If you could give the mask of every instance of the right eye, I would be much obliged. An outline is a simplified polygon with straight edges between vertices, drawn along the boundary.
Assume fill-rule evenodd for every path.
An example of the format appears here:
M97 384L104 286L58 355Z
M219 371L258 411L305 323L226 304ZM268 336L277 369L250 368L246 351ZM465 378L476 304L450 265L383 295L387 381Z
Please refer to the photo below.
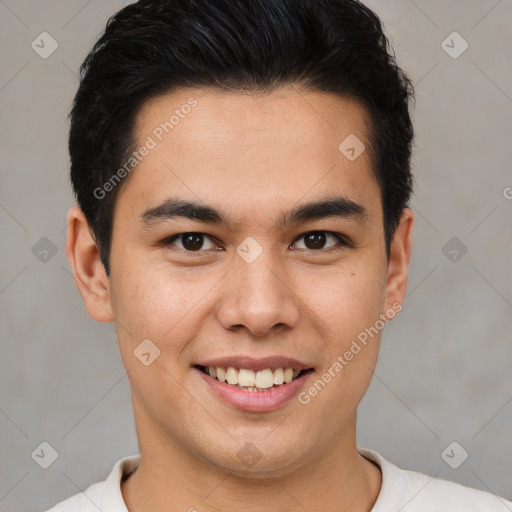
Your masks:
M162 244L166 246L169 245L176 245L175 242L178 241L182 247L177 247L187 252L204 252L204 242L206 238L210 238L209 236L203 233L191 232L186 233L182 233L169 237L162 241ZM206 250L211 249L217 245L213 244L212 243L212 247L207 247Z

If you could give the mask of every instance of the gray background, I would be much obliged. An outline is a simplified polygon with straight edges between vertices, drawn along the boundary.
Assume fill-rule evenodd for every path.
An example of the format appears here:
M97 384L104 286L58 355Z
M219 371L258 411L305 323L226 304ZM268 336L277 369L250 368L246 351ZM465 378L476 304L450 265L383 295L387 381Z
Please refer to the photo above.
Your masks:
M511 346L512 270L512 188L511 158L512 72L510 61L512 2L491 0L377 0L365 2L381 16L399 62L416 83L417 105L414 115L417 138L414 158L416 223L408 293L401 315L385 328L378 367L359 413L359 444L376 450L400 466L456 481L512 499L512 350ZM138 452L127 381L121 362L112 325L96 323L88 317L72 278L64 249L67 210L74 204L68 180L67 115L77 86L77 69L110 15L128 2L112 0L0 0L0 137L1 151L0 226L2 234L0 276L1 345L0 372L0 511L40 511L106 477L117 459ZM60 457L46 470L39 467L30 455L45 440L57 450ZM60 46L51 56L43 60L30 46L42 31L48 31ZM455 440L470 456L458 469L451 469L440 454ZM451 58L441 44L455 30L470 44L459 58ZM451 463L461 461L462 449L457 445L451 454ZM448 41L454 52L460 49L460 40ZM458 245L444 246L454 236Z

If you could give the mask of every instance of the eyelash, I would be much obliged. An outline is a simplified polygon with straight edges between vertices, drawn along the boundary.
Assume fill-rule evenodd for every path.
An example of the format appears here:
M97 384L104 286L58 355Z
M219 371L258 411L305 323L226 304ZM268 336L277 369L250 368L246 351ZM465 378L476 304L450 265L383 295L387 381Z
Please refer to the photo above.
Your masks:
M309 231L304 233L295 239L292 245L294 244L307 235L322 233L331 235L338 239L338 243L325 249L298 249L303 251L305 250L314 253L328 253L351 246L346 237L341 234L324 230L315 230L313 231ZM174 235L165 239L160 243L164 246L173 245L173 242L187 235L200 235L207 238L214 239L205 233L197 232L186 232ZM191 251L184 249L178 248L178 250L191 254L195 254L207 252L209 249L204 250L200 249L196 251Z

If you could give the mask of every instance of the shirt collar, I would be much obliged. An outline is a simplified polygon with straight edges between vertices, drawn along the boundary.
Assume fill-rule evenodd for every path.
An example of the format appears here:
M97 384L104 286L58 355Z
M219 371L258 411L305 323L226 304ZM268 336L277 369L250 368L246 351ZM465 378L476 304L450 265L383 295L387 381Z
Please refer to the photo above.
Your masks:
M101 509L108 510L112 512L129 512L124 501L121 490L121 480L136 470L140 462L140 455L133 455L121 459L117 461L112 470L105 483L101 497L101 504L98 504ZM379 467L382 475L382 482L379 494L371 512L388 512L389 506L393 501L393 494L390 488L390 481L392 477L394 466L383 458L378 452L362 447L357 446L358 451L360 455L374 463ZM394 484L398 483L401 479L395 479Z

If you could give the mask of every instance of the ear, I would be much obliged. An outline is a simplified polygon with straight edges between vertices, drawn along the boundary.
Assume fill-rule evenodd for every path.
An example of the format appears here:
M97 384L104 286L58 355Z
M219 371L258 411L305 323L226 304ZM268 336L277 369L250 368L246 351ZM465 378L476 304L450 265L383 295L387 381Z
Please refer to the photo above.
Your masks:
M94 239L88 223L81 209L77 206L70 209L68 213L68 226L66 246L66 253L74 274L75 282L90 316L98 322L112 322L113 318L111 305L109 280L106 274L105 269L100 259L99 249Z
M398 303L402 304L406 294L408 271L412 247L412 236L414 221L414 214L411 209L405 208L402 213L400 221L393 238L390 249L390 255L388 267L388 273L385 291L385 305L386 311L393 309L393 305Z

